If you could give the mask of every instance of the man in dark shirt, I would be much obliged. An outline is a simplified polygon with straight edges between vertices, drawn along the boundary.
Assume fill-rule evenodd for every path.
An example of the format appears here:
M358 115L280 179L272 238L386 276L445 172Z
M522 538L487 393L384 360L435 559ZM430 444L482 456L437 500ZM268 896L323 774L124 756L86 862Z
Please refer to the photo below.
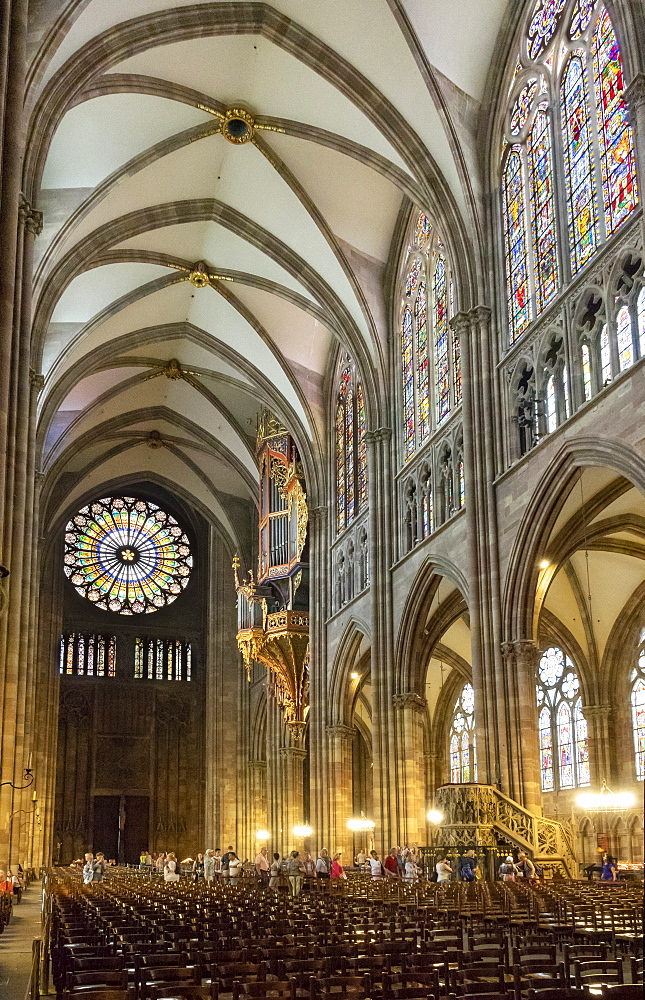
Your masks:
M479 867L474 849L470 849L460 860L460 865L459 874L460 880L467 882L473 882L476 878L476 869Z
M231 857L235 857L235 853L233 847L229 845L227 851L222 855L221 864L221 870L223 877L229 877L229 864Z

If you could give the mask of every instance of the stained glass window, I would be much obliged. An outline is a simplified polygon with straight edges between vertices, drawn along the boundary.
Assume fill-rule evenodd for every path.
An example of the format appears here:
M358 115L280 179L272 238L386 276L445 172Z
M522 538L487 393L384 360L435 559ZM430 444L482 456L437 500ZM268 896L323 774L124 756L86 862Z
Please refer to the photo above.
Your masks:
M591 20L594 6L595 7L597 0L576 0L571 17L569 33L571 39L574 40L580 37L586 30Z
M538 84L537 80L532 80L523 87L518 96L511 112L510 125L510 129L511 135L515 136L519 134L526 123L528 119L533 101L538 88Z
M84 507L68 522L65 532L64 571L79 594L101 609L128 615L153 612L170 604L180 595L188 583L193 563L189 540L175 518L151 502L127 496L100 499Z
M535 260L535 272L536 304L538 312L542 311L555 295L559 286L559 272L553 184L553 169L551 131L546 105L542 105L537 111L529 133L528 142L529 171L531 199L531 219Z
M464 466L463 461L460 460L458 466L459 494L459 504L460 508L464 506L465 500L465 483Z
M601 374L602 386L606 385L610 382L612 377L611 362L611 353L609 340L606 323L602 328L599 340L601 369Z
M645 780L645 645L639 652L637 660L637 666L632 670L630 679L632 683L631 696L633 735L635 751L636 776L638 780Z
M619 310L616 321L619 368L621 372L631 367L634 361L634 356L631 327L631 320L628 308L624 306Z
M346 356L340 373L335 425L336 505L336 532L341 532L367 504L367 451L365 438L366 422L364 395L353 362Z
M559 19L567 0L537 0L528 28L528 50L531 58L536 59L543 53L548 46L558 26Z
M77 632L61 636L59 670L61 674L91 677L115 677L115 665L116 637L92 634L86 635ZM108 668L106 672L106 648L109 654L107 661Z
M531 320L531 303L529 289L524 174L521 155L519 149L512 149L507 157L503 183L506 269L508 285L508 314L512 340L517 339Z
M640 358L645 357L645 286L639 293L637 304L637 318Z
M409 270L408 275L406 280L405 293L408 297L413 294L417 287L422 267L422 259L418 256L413 262Z
M538 669L537 702L539 713L538 723L541 758L542 790L547 791L588 785L590 781L587 725L582 712L579 678L573 664L560 647L551 647L542 654Z
M438 256L435 265L433 282L434 316L435 390L438 423L450 413L450 384L449 369L448 318L446 272L445 258Z
M623 96L624 84L620 51L611 20L607 11L603 8L597 21L593 36L593 59L596 106L601 153L604 210L607 236L611 235L631 213L638 201L632 130L627 120L627 112Z
M582 362L583 384L584 394L585 400L590 400L592 393L592 380L591 371L590 352L587 344L583 344L581 348Z
M456 783L477 782L476 742L475 735L474 704L474 689L469 683L464 686L454 706L452 723L449 738L451 782Z
M135 642L134 679L181 681L190 681L192 670L192 648L190 642L157 638L142 638L136 637Z
M420 213L416 221L414 243L419 249L424 250L429 242L431 235L431 227L429 219L424 213Z
M430 412L428 366L427 294L425 282L421 282L414 306L415 326L417 382L417 398L418 428L420 445L426 440L430 432Z
M404 442L405 458L409 457L415 451L415 420L414 387L413 342L412 313L410 308L406 306L403 313L402 328L402 364L403 386L404 436Z
M561 110L563 129L563 148L565 163L565 177L567 208L569 224L569 241L572 271L576 273L593 255L597 247L597 215L593 179L592 153L589 120L589 112L584 53L572 55L563 78L561 93Z

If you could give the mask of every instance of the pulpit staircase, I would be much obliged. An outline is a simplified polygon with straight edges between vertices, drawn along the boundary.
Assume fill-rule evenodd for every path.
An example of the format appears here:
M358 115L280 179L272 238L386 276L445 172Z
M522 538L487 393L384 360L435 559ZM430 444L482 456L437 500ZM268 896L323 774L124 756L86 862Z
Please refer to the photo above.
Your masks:
M438 835L442 847L478 847L495 849L507 844L526 852L549 874L577 877L578 869L572 833L568 824L535 815L493 786L475 783L442 785L437 789L436 808L444 814Z

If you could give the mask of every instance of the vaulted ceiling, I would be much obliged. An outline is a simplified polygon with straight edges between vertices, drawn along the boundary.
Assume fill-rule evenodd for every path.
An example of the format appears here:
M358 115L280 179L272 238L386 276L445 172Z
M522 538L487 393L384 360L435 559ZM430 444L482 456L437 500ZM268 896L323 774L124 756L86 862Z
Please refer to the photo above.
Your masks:
M34 367L46 376L39 402L39 453L50 525L79 500L109 484L150 476L191 497L238 544L241 508L255 500L254 435L258 411L266 405L290 427L301 446L312 498L325 503L326 393L339 348L350 352L362 369L371 423L377 427L388 386L388 272L395 266L401 227L413 202L434 215L474 289L480 220L474 149L493 54L508 14L506 0L301 0L194 2L181 0L37 0L32 6L28 139L24 191L44 215L44 230L36 242ZM224 116L233 107L249 114L243 143L233 133Z

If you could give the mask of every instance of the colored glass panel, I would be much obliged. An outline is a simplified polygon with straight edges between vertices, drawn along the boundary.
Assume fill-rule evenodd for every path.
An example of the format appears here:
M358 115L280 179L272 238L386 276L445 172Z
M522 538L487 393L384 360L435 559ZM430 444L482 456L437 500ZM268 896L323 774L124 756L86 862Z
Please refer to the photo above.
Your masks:
M616 323L619 366L621 372L631 367L634 362L634 353L632 339L631 324L631 320L628 308L624 305L618 313Z
M627 111L623 96L624 83L620 51L611 20L607 11L603 8L593 33L593 58L596 106L601 154L604 211L607 235L611 235L632 212L638 201L635 161L632 131L627 119Z
M434 316L434 352L435 374L435 392L437 412L437 419L440 423L450 412L449 344L448 339L449 330L448 319L446 268L445 259L441 256L436 258L433 282Z
M106 648L105 639L103 636L99 636L97 658L97 676L105 676L105 658Z
M637 319L639 346L639 352L641 358L645 356L645 286L640 292L637 302Z
M413 294L416 289L422 269L422 258L416 258L413 262L408 272L405 287L405 295L409 297Z
M557 28L560 17L567 0L537 0L528 29L528 50L531 58L536 59L542 54L549 44Z
M592 395L592 380L591 371L590 352L587 344L583 344L581 348L582 361L583 383L584 394L585 400L589 400Z
M590 785L589 747L588 742L588 730L587 723L582 712L582 706L581 701L579 698L575 706L574 717L576 744L577 786Z
M586 30L591 20L592 14L597 0L576 0L571 17L569 32L570 38L574 40L580 37Z
M524 176L522 161L519 150L514 148L508 155L504 171L503 186L505 250L507 284L508 316L512 341L518 338L531 320L531 304L529 291Z
M548 380L546 388L545 411L548 433L550 433L557 429L557 408L556 403L555 380L553 375Z
M574 783L573 758L573 745L571 711L569 705L563 701L559 707L557 715L557 724L559 767L559 782L561 788L573 787Z
M145 612L150 613L173 602L186 586L189 580L193 562L188 538L174 518L154 504L131 497L117 497L98 500L80 510L68 523L65 530L64 571L79 594L100 608L126 615Z
M612 378L610 345L606 324L602 329L599 341L600 350L601 372L601 378L603 386L609 384Z
M358 382L356 391L357 409L358 460L357 502L359 512L367 506L368 496L367 451L365 436L366 428L365 406L362 385Z
M427 317L427 298L425 282L421 282L414 306L417 395L417 422L419 443L423 443L427 438L430 432L429 380L428 375L428 340Z
M84 668L85 640L84 636L80 635L77 641L77 675L84 675Z
M336 523L337 531L341 532L345 526L345 462L346 458L344 428L344 404L339 401L336 414Z
M135 679L143 679L144 654L143 649L143 641L139 638L135 638L135 645L134 675Z
M631 698L632 710L633 733L635 750L636 776L638 780L645 780L645 680L642 675L645 668L645 655L641 654L640 661L641 665L640 669L641 675L636 680L632 688Z
M450 749L451 783L459 783L461 779L461 761L459 745L460 741L458 736L455 734L451 737L450 744Z
M415 451L415 420L414 387L413 346L413 335L412 312L407 306L403 312L401 343L403 391L404 435L404 451L406 459Z
M549 647L543 654L540 660L538 671L540 680L548 687L553 687L561 677L564 671L564 655L561 649L554 647Z
M451 782L468 782L477 780L476 744L474 730L474 690L471 684L466 684L462 690L454 706L450 736Z
M594 254L598 243L596 200L593 180L592 157L589 122L589 111L585 73L584 54L574 54L570 59L563 79L561 91L561 104L566 193L569 233L569 243L572 270L575 274Z
M431 235L431 228L430 221L424 213L420 213L417 219L415 230L414 243L418 248L423 249L427 246Z
M452 338L453 364L453 381L455 405L460 404L462 399L462 380L461 363L460 342L458 337L453 331Z
M540 713L539 720L539 732L541 764L541 775L542 791L548 791L553 790L554 786L554 769L551 721L551 715L548 708L544 707Z
M538 312L542 311L554 297L559 285L559 272L553 185L553 165L551 131L548 115L545 107L540 107L537 112L529 133L528 142L529 173L531 196L531 216L535 262L535 279L536 303Z
M569 397L568 376L567 366L563 366L561 378L564 401L564 405L565 417L568 417L571 413Z
M459 504L460 508L464 506L465 502L465 485L464 466L462 461L460 461L458 467L459 489Z
M512 108L510 119L510 131L513 136L519 134L528 119L530 113L533 100L537 91L538 85L537 80L532 80L523 87L518 96Z
M346 456L345 477L346 523L350 524L353 519L355 511L355 465L354 442L354 394L351 384L347 392L345 404L345 442Z
M96 636L91 636L88 642L87 654L86 671L86 676L94 676L94 660L96 640Z
M116 673L116 637L110 637L107 644L107 676L114 677Z

